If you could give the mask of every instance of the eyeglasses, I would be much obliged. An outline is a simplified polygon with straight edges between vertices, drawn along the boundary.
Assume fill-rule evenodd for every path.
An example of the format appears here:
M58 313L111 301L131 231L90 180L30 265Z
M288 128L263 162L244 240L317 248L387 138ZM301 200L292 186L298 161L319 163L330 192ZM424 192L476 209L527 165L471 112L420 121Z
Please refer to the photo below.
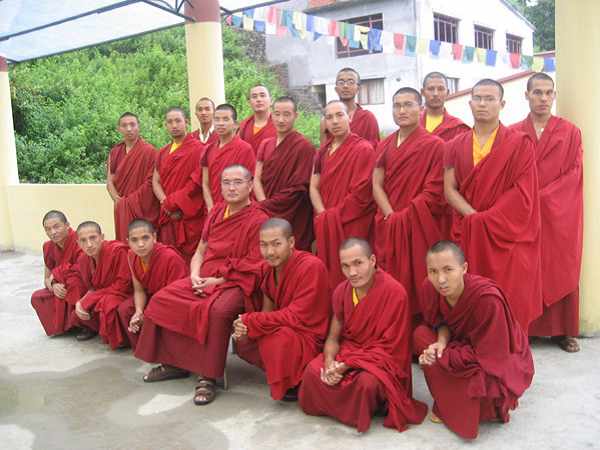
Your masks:
M233 180L221 180L221 185L227 187L233 186L234 187L239 187L246 183L250 181L250 180L235 179Z
M341 87L344 86L354 86L357 84L356 80L352 79L345 80L343 79L338 79L340 80L336 80L336 85Z
M498 98L491 96L472 96L471 99L474 103L479 103L490 104L498 101Z

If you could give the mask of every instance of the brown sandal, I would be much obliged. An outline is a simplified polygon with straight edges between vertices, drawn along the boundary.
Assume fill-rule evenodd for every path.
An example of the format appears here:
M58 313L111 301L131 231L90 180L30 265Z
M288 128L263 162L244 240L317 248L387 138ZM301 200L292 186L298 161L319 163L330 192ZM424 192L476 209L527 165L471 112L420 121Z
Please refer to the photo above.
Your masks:
M575 337L567 336L562 336L554 340L558 343L560 348L566 352L571 353L580 352L580 347L578 342Z
M143 381L148 383L189 377L190 373L188 371L175 367L163 364L162 364L153 368L143 377Z
M215 380L210 379L199 376L197 384L195 388L195 394L193 400L194 404L199 405L205 405L213 402L216 396L216 388L217 388Z

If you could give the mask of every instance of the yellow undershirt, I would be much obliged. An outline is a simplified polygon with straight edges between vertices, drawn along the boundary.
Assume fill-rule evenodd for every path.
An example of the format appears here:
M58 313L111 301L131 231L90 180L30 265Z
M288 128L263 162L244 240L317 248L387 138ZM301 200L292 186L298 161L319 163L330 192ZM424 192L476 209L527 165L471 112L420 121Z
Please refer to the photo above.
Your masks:
M140 264L142 269L144 273L148 271L149 267L149 265L147 265L141 258L140 260Z
M478 140L474 130L473 131L473 162L475 166L484 158L489 154L494 143L498 129L498 126L490 136L483 146L481 146Z
M224 213L223 220L225 220L229 218L230 214L230 209L229 205L228 205L225 210Z
M171 154L172 153L176 151L181 145L181 143L177 143L173 142L171 145L169 153Z
M258 133L263 127L257 127L255 124L253 127L253 133L254 135Z
M443 115L437 116L432 116L427 114L426 117L426 130L431 133L432 132L443 122L444 117Z
M352 300L355 307L357 306L360 301L359 297L358 299L358 293L357 295L356 289L353 288L352 291Z

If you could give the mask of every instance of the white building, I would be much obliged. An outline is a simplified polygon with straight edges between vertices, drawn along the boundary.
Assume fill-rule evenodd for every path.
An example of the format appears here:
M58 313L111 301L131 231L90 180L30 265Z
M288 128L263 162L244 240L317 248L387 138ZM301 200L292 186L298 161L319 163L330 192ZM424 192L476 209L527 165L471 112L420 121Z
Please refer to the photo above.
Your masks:
M386 132L395 128L392 118L391 97L398 88L405 86L420 88L423 76L432 71L441 71L450 78L452 93L470 87L481 78L498 79L522 72L521 68L514 69L501 57L509 52L532 55L534 27L505 0L293 0L276 5L277 7L303 11L308 14L344 22L358 24L429 40L435 39L443 42L490 49L498 51L496 66L487 66L476 61L466 64L447 57L433 58L429 53L409 56L344 47L339 39L333 38L311 41L290 37L266 36L266 53L268 61L273 64L288 63L290 88L309 86L325 101L337 98L334 88L336 72L343 67L352 67L360 73L362 80L359 102L377 116L382 131ZM444 43L446 50L452 46Z

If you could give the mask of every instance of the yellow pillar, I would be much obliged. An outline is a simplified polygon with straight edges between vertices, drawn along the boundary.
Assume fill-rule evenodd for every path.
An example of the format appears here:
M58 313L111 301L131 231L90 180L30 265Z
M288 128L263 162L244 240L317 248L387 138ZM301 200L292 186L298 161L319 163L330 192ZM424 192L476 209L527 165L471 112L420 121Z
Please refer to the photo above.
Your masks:
M210 97L217 105L225 101L224 75L223 64L222 35L219 0L192 0L185 3L185 15L195 18L196 22L186 22L185 28L188 77L188 83L190 110L192 122L192 129L197 129L199 125L194 114L195 106L198 99L202 97Z
M600 131L597 118L597 108L600 103L600 87L597 82L600 72L600 62L596 56L600 54L600 29L597 25L597 20L600 15L600 0L556 0L555 19L558 97L557 102L558 114L573 122L581 128L583 137L584 155L584 244L582 273L580 289L581 296L580 311L582 334L592 334L600 331L600 294L595 286L600 277L600 262L597 257L600 253Z
M7 187L10 185L19 184L14 131L11 102L8 66L6 59L0 56L0 250L8 250L14 248L14 241L8 205L8 192Z

